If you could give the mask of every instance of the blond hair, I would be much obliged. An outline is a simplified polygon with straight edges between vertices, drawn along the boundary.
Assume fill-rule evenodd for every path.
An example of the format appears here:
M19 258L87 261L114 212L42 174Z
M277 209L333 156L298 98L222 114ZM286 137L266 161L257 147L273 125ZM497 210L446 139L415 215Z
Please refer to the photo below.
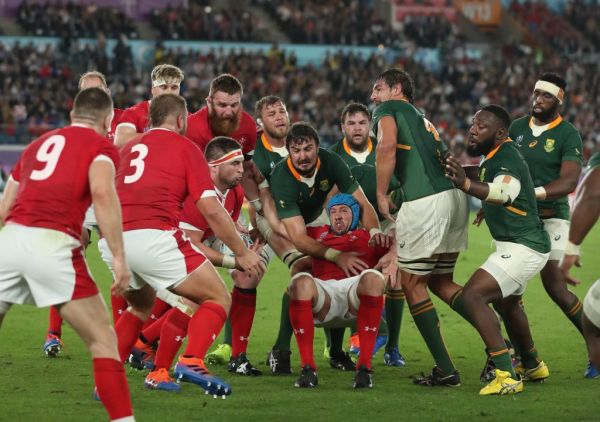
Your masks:
M184 75L181 69L176 66L168 64L162 64L154 67L151 73L151 78L153 85L157 81L163 81L166 83L175 83L179 84L184 80Z

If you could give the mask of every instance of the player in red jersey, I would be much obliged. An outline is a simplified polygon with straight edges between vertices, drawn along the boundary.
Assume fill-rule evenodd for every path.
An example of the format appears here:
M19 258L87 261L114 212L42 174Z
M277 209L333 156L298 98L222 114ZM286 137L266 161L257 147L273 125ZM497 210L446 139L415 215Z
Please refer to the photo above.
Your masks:
M149 129L148 113L151 100L146 100L124 110L116 127L114 139L115 145L120 148L132 139L138 134L143 133ZM162 94L169 93L179 95L180 91L180 86L184 78L184 74L178 67L167 64L162 64L155 67L151 73L152 88L151 89L152 99Z
M356 319L361 349L354 380L354 388L372 388L371 367L371 359L380 321L386 277L392 276L391 285L395 285L396 264L395 247L385 248L370 245L370 235L368 231L358 227L361 210L359 202L350 194L337 194L331 198L327 206L331 222L329 226L307 227L307 234L331 250L359 255L366 268L359 275L348 277L345 271L335 263L323 258L312 257L312 274L301 272L292 277L290 284L290 317L301 358L302 373L294 385L300 388L311 388L316 386L318 381L313 351L314 326L333 327L347 327ZM378 265L383 267L383 274L375 269Z
M49 313L49 325L42 349L48 357L56 357L63 349L63 343L61 339L62 331L62 318L56 308L50 306ZM81 75L78 84L79 91L80 90L96 87L102 89L110 95L110 91L107 84L105 76L101 72L95 71L90 71ZM94 212L91 206L86 212L83 224L84 228L82 231L82 243L85 247L89 243L90 233L93 227L97 228L97 224ZM112 307L113 311L113 320L123 306L126 308L126 302L122 296L111 296ZM114 134L117 122L123 110L117 108L113 108L113 118L111 126L107 133L107 137L110 141L114 138Z
M178 227L180 215L186 197L191 196L213 230L236 254L236 264L242 269L254 272L260 271L260 257L248 249L240 238L230 217L218 201L205 159L201 151L184 136L187 120L186 102L182 97L171 94L163 94L153 99L149 112L151 129L127 144L121 151L121 164L117 173L117 187L123 210L124 243L133 277L126 295L130 306L115 326L119 340L119 353L123 361L128 357L144 322L149 316L154 300L156 290L166 289L199 305L189 324L189 342L175 369L176 376L184 381L194 382L214 395L227 395L232 391L229 385L208 373L203 363L205 353L223 326L229 310L231 299L221 278L205 256L191 244ZM166 389L176 390L180 388L170 377L165 369L157 383ZM103 258L110 267L112 259L102 239L98 244Z
M54 305L83 340L92 353L95 383L100 397L112 420L133 421L128 387L122 363L119 358L115 334L110 324L107 309L87 268L80 239L84 214L92 201L95 205L99 225L105 237L107 246L114 258L115 283L112 288L113 294L123 294L129 282L129 269L125 260L121 227L121 212L114 182L117 151L104 137L111 124L113 103L107 93L97 87L82 91L75 97L70 126L49 132L36 140L25 149L13 171L0 206L0 220L6 223L0 234L0 303L34 304L39 307ZM1 309L0 314L1 321L7 309Z

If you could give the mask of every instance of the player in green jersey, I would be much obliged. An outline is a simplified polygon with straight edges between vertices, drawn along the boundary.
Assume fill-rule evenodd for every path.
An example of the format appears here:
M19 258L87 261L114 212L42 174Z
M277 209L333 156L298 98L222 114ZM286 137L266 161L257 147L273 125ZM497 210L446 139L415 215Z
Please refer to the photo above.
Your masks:
M567 288L567 281L557 265L564 253L569 231L569 207L567 195L575 190L581 172L582 158L582 141L579 133L575 127L560 116L559 112L565 96L566 81L555 73L544 73L536 83L533 91L531 114L515 120L509 129L509 135L515 142L528 164L536 190L538 210L551 241L551 252L549 261L540 273L545 290L581 333L582 304L578 297ZM507 327L507 331L511 337L511 327Z
M369 136L371 121L369 110L365 105L359 103L351 102L344 107L341 114L341 128L344 138L332 146L329 150L336 153L347 163L366 196L377 212L382 230L386 233L394 227L394 223L380 215L377 208L376 193L375 153L376 141ZM385 343L384 363L388 366L405 367L405 360L398 349L398 343L405 298L399 281L394 289L387 285L385 300L385 319L380 327L379 335L374 352ZM395 216L402 203L402 195L400 186L397 180L393 177L390 187L389 199L391 212ZM351 345L351 351L358 352L359 348ZM359 337L355 335L350 340L355 340ZM387 340L382 333L386 333Z
M371 98L377 105L373 115L373 127L377 134L376 166L377 174L377 200L380 214L392 220L387 199L388 186L394 174L402 185L403 203L396 219L396 239L398 246L398 263L402 285L411 314L436 363L431 375L415 378L414 382L421 385L460 386L460 377L448 353L439 328L439 318L427 290L428 287L465 318L470 318L462 305L461 287L453 282L453 272L459 252L466 249L468 208L466 195L455 187L445 176L442 161L446 153L446 148L434 126L412 104L414 88L412 80L406 72L396 69L389 69L376 78Z
M549 258L550 242L538 214L533 182L527 165L514 143L507 137L510 118L506 110L497 105L487 105L475 114L469 133L467 151L470 156L485 156L479 167L479 180L472 180L466 177L465 172L457 160L450 156L446 159L449 179L464 192L481 199L487 225L496 245L496 250L468 281L463 290L463 298L473 323L486 345L488 354L495 365L495 378L480 391L480 395L499 394L513 394L523 391L523 380L534 379L539 380L549 376L548 368L537 356L525 314L520 302L528 281L543 268ZM488 304L501 301L507 323L511 324L518 319L526 324L514 325L514 338L519 349L527 352L522 357L521 379L517 377L496 316Z
M588 169L578 189L571 218L571 224L569 232L569 236L564 255L560 262L560 267L564 275L573 286L581 283L569 274L569 270L574 265L580 268L580 245L600 216L600 152L593 155L588 162ZM583 302L583 308L582 323L584 336L586 340L590 361L584 375L587 378L600 378L600 373L597 368L600 368L600 281L597 282L590 288Z

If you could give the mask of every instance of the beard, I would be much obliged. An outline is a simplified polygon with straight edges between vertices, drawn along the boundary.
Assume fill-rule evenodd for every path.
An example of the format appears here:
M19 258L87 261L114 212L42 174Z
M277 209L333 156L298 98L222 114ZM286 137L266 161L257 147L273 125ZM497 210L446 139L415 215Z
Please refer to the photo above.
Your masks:
M363 136L359 139L358 140L352 136L345 135L346 139L351 147L358 150L364 150L367 146L369 138L369 134L367 132L367 134Z
M276 128L277 127L270 128L265 125L263 128L264 130L271 138L276 139L284 139L286 136L289 130L289 123L284 129Z
M535 112L533 106L531 111L531 115L541 121L544 122L548 123L556 114L558 110L559 104L557 103L552 107L545 111L539 112Z
M242 113L241 108L236 114L230 117L224 117L218 116L214 110L210 110L209 115L209 120L210 126L214 136L229 136L236 131L239 127L241 119Z
M299 174L303 177L308 178L312 176L315 170L316 166L316 161L309 169L305 170L302 169L296 166L294 166L294 167ZM298 163L298 165L307 163L310 161L303 161Z
M472 146L469 142L467 145L466 151L468 155L472 157L476 157L486 155L493 149L495 142L495 137L491 136L483 141L482 143L478 144L476 143Z

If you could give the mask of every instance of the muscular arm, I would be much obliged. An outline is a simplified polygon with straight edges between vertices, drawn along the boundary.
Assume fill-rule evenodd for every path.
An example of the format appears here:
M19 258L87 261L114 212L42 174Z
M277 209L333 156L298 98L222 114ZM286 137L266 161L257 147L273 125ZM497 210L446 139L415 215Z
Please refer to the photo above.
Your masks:
M18 191L19 183L14 180L10 175L5 187L0 203L0 224L3 224L5 219L13 205L17 197Z
M543 187L545 191L545 196L541 196L536 189L536 195L537 199L544 199L553 200L569 194L576 189L581 171L581 165L575 161L564 161L561 166L560 177L553 181Z
M594 168L586 175L579 189L571 217L571 224L569 234L569 241L576 245L581 244L588 233L594 225L600 216L600 168Z
M216 250L209 247L202 242L204 231L200 230L192 230L182 229L188 237L194 246L201 250L201 251L209 260L214 266L223 266L223 259L224 255Z
M281 220L293 244L299 251L312 257L325 258L325 253L328 248L324 246L316 240L307 235L304 219L300 216L295 216L293 217L285 218Z
M394 119L390 116L384 116L378 123L378 141L376 149L376 163L377 185L377 198L384 198L387 194L389 185L395 168L396 161L397 128Z
M267 221L269 225L274 232L287 239L288 237L288 233L285 227L281 221L278 217L273 198L271 193L270 188L266 187L260 189L260 198L262 205L262 209L263 215Z
M371 203L367 199L362 190L360 187L354 191L352 195L359 203L361 207L362 213L361 223L366 230L369 231L373 229L379 229L379 223L377 215L375 210Z
M226 210L214 196L198 199L196 205L217 237L223 241L234 253L237 256L243 256L249 252L241 238L238 234L234 223Z
M133 127L126 125L118 125L115 132L114 143L117 148L121 148L137 135L136 131Z

